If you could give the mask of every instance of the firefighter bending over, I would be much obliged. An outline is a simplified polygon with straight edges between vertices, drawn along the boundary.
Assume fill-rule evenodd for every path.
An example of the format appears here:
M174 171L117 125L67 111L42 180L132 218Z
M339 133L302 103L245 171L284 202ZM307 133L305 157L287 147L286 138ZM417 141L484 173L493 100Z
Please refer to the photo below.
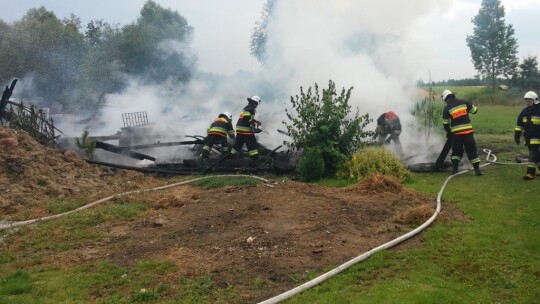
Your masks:
M235 157L239 156L244 144L247 146L248 154L251 159L259 159L258 144L254 133L258 133L262 131L259 127L261 123L255 119L256 108L260 104L261 100L259 96L253 96L247 99L249 104L245 106L240 114L239 118L236 125L236 139L235 144L231 151L231 155Z
M444 90L441 96L442 99L446 104L443 110L443 124L444 128L447 133L447 138L452 138L452 152L451 156L452 166L452 174L456 174L458 171L459 162L463 156L464 148L468 157L474 168L475 174L479 176L483 175L479 166L481 161L478 157L475 139L473 135L474 131L469 117L469 113L476 115L478 108L467 101L456 99L454 94L448 90Z
M224 155L228 155L229 151L229 146L227 140L227 136L234 140L235 136L234 130L232 126L232 115L228 112L223 112L225 113L219 114L218 118L214 120L207 130L207 135L204 141L204 145L200 157L203 158L209 158L211 150L214 144L221 144L221 153Z
M392 141L394 144L398 153L402 156L403 152L399 137L401 133L402 129L399 117L392 111L381 114L377 120L377 124L376 133L374 139L378 138L378 143L382 145L383 144L388 144Z
M531 180L535 178L535 175L536 167L538 167L539 171L536 176L540 176L540 120L540 105L538 96L534 91L529 91L524 95L524 99L527 105L518 116L517 123L515 130L515 142L519 145L522 131L524 131L525 145L528 146L529 154L528 164L526 174L523 178L525 180Z

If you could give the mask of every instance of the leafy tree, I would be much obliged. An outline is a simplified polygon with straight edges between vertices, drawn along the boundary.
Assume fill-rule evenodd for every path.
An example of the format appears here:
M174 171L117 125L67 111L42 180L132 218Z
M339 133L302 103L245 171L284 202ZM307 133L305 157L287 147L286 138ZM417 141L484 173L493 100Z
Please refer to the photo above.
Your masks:
M282 121L293 141L284 143L291 148L320 152L324 161L325 174L333 174L357 149L365 139L374 133L362 131L370 121L368 113L361 117L357 109L355 116L350 116L351 108L349 103L352 87L347 90L343 88L340 94L337 93L335 83L330 80L328 88L322 90L322 96L316 83L313 90L310 86L306 92L300 87L300 95L291 96L292 109L286 109L286 114L289 121Z
M195 68L195 58L189 46L193 30L187 23L186 19L174 11L162 8L153 1L147 1L141 10L141 14L137 21L120 29L100 20L91 21L83 32L81 28L80 19L73 15L61 21L54 14L43 7L29 10L21 20L9 25L0 20L0 82L5 83L15 77L31 79L32 83L26 86L20 97L34 101L42 101L42 105L58 107L66 111L77 109L98 109L103 102L106 94L119 92L126 85L126 75L148 76L152 80L158 82L168 79L179 81L189 80Z
M517 49L518 45L517 40L514 36L514 29L512 25L506 25L504 20L505 14L504 8L501 4L500 0L483 0L479 12L472 20L474 27L473 35L467 36L466 41L471 51L472 63L479 74L490 79L491 87L496 88L497 77L501 75L507 78L515 73L518 64L517 53Z
M88 48L88 52L81 62L80 73L76 89L73 93L72 98L73 103L80 109L96 109L105 102L104 98L106 94L117 92L121 90L125 84L125 77L122 67L116 59L114 55L118 48L118 43L121 33L119 28L101 20L92 20L87 25L84 35Z
M191 40L193 28L189 26L186 19L177 12L163 8L153 1L148 0L141 10L141 15L135 23L125 26L122 30L118 47L114 55L124 69L126 73L138 75L147 75L158 82L173 76L178 81L189 81L195 67L195 59L189 52L187 45ZM180 52L176 49L184 48L185 52Z
M268 26L274 6L277 0L267 0L263 8L261 20L257 22L255 27L252 32L250 43L250 53L257 58L260 63L264 65L267 60L267 52L266 48L267 38L267 30Z
M51 12L42 7L37 9L30 9L21 21L17 21L10 28L2 42L2 53L0 65L3 71L1 76L3 81L15 77L32 76L34 88L45 101L45 105L51 105L52 101L62 104L68 104L70 93L78 77L80 63L86 52L86 47L83 36L78 30L80 23L79 19L72 15L69 19L60 20Z
M517 79L518 86L526 90L536 90L540 89L540 72L538 68L538 62L536 57L531 56L524 58L523 62L519 65L519 69Z

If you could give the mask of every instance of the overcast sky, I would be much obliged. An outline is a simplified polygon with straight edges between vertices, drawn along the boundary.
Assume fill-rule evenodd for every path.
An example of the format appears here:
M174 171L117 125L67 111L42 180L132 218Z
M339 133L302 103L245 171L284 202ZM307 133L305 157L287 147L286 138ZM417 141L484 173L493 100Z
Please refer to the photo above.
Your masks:
M161 6L178 11L195 30L193 45L199 57L199 66L201 70L214 73L230 75L239 70L259 71L260 67L258 63L249 53L249 39L256 21L260 19L261 13L265 0L156 0ZM470 53L464 38L472 33L471 18L477 14L481 0L455 0L443 2L448 3L430 12L423 14L421 20L417 20L418 36L409 39L419 41L416 45L408 48L417 48L419 56L424 58L423 66L418 71L418 77L427 80L429 72L434 80L456 79L474 76L475 72L470 61ZM0 18L9 23L21 19L29 9L42 6L55 13L57 17L63 18L72 13L81 18L84 26L90 20L102 19L112 24L124 25L135 21L146 0L81 0L77 1L59 0L0 0ZM525 55L540 56L540 0L502 0L506 10L506 22L514 26L519 45L519 53L520 61ZM392 22L385 13L374 17L387 22ZM322 1L305 0L306 6L326 2ZM399 4L399 0L382 2ZM432 0L430 4L434 7L437 0ZM336 1L327 0L334 5Z

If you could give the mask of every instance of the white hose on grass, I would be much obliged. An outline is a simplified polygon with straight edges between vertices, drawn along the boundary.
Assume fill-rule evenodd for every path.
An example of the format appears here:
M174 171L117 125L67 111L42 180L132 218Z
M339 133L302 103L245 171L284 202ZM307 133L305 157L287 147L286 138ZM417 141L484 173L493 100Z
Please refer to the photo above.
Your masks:
M454 177L470 171L468 168L467 170L461 171L448 177L443 184L437 196L436 209L433 215L425 222L420 226L413 230L397 238L370 250L340 265L332 270L325 273L307 282L281 294L261 302L258 304L268 304L279 303L287 299L321 283L343 271L360 262L363 261L373 254L377 252L394 246L408 239L424 230L426 228L435 220L441 209L441 201L442 195L449 181ZM490 156L494 157L494 161L496 161L496 157L491 154L491 150L484 149L483 151L488 154L485 160L488 160ZM491 164L491 162L480 166L483 167Z
M86 205L80 207L63 213L53 215L30 220L14 222L2 223L0 225L0 231L12 228L29 225L54 219L62 217L66 215L81 211L92 207L99 204L110 200L116 197L139 193L149 192L153 191L162 190L186 184L205 179L216 177L248 177L258 179L267 183L270 181L261 177L249 175L211 175L190 180L171 184L163 186L153 188L138 190L130 191L112 195L90 203Z

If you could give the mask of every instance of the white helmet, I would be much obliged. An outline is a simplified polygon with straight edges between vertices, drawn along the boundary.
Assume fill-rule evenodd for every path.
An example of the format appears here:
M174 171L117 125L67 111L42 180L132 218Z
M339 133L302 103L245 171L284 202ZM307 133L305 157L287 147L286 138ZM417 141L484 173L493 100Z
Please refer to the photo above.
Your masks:
M225 116L230 120L232 120L232 114L229 112L223 112L223 113L219 115L221 116Z
M259 96L253 95L255 96L253 96L249 98L246 99L250 102L254 102L258 105L257 106L260 104L261 100Z
M441 95L442 100L445 101L448 95L453 94L451 91L446 89L446 90L443 91Z
M535 92L531 91L529 91L524 95L524 99L531 99L533 100L535 104L537 104L539 103L538 96Z

